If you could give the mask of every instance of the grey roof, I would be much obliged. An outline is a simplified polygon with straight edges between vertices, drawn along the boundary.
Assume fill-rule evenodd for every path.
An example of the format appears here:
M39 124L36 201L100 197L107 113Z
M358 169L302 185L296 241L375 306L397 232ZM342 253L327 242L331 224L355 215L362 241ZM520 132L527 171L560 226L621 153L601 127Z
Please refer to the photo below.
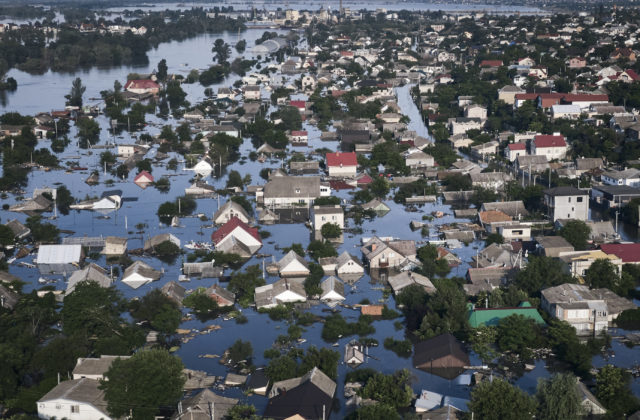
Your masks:
M19 295L4 285L0 284L0 307L4 308L13 309L17 304L19 300Z
M366 210L369 209L380 211L384 210L385 211L390 211L390 209L388 205L387 205L383 202L377 199L374 199L364 204L363 203L362 208Z
M534 238L539 245L539 246L545 249L560 248L569 248L573 249L573 247L566 239L561 236L541 236Z
M493 210L502 212L513 218L520 216L526 216L530 213L526 209L523 202L521 200L519 201L496 202L492 203L483 203L482 207L484 211L489 211Z
M26 226L15 219L11 220L5 224L13 233L15 237L20 238L24 237L30 234L30 229L26 227Z
M362 267L362 265L358 259L354 256L350 254L346 251L344 251L337 257L336 262L336 269L349 262L349 261L353 261L354 262Z
M107 406L104 396L104 391L99 389L100 381L84 378L76 380L70 380L61 382L41 398L37 402L42 402L53 401L63 399L75 402L89 404L105 414L105 418L108 418L106 406Z
M612 196L631 196L640 195L640 188L635 188L630 186L624 185L596 185L591 187L592 189L601 191L608 194Z
M589 170L604 167L602 158L581 158L576 160L576 169L581 170Z
M112 279L108 276L103 268L93 263L92 263L83 269L75 272L70 276L65 295L71 294L79 283L88 281L92 281L99 284L101 287L106 288L110 287L112 283Z
M271 178L264 188L264 198L289 198L294 197L307 198L305 197L316 198L320 196L320 177L314 176L307 177L285 176Z
M269 394L269 398L272 398L280 394L281 390L290 390L306 382L310 382L317 387L328 396L332 397L335 395L336 383L327 376L326 374L316 367L301 377L289 379L277 382L275 382Z
M0 271L0 282L5 283L10 283L18 281L22 280L19 277L11 274L5 271Z
M38 264L61 264L76 263L80 262L82 254L82 245L40 245L38 250L37 261Z
M167 296L175 301L182 307L182 302L185 296L186 290L184 287L175 281L170 281L163 286L162 285L161 291Z
M140 260L135 260L130 266L126 268L124 272L123 279L124 280L132 274L137 273L154 281L159 279L162 275L162 272L154 269L149 265Z
M244 208L239 204L230 199L226 203L219 208L216 212L213 217L214 221L218 219L223 213L231 209L233 212L242 214L246 219L249 219L249 216Z
M275 305L279 303L276 298L282 293L289 290L306 300L306 293L302 282L295 279L282 278L274 283L263 286L257 287L254 296L257 309L258 308L266 306Z
M436 289L433 284L428 277L419 274L414 272L409 271L405 271L396 275L389 277L388 281L391 287L396 294L406 287L413 284L418 284L424 287L425 291L430 294L436 292Z
M78 358L76 365L72 373L74 376L79 376L81 377L90 375L93 376L98 375L103 376L108 370L113 362L114 361L119 358L124 359L128 359L132 356L120 356L102 355L98 358Z
M295 260L302 264L303 265L308 269L309 265L308 262L294 251L290 250L283 258L278 261L278 266L280 270L284 269L289 264Z
M561 305L587 303L591 302L604 301L606 304L608 312L612 315L616 315L625 310L630 309L636 309L636 305L631 301L617 295L607 288L591 289L585 285L565 283L561 285L545 289L541 291L542 296L551 304L557 304Z
M379 237L373 237L361 247L361 250L366 259L370 260L388 248L393 249L401 255L407 257L416 255L416 250L415 241L411 240L396 240L387 242L383 242Z
M194 395L186 399L182 400L181 404L183 413L189 413L185 415L177 412L170 418L173 420L181 419L206 420L220 420L226 417L227 413L233 406L237 405L239 400L234 398L229 398L218 395L209 389L203 389ZM213 406L213 413L209 410Z
M571 196L588 195L588 192L571 186L560 186L562 187L557 187L544 190L544 194L552 196Z
M209 294L214 294L219 296L226 300L231 302L235 302L235 294L216 283L216 284L213 285L206 289L206 293Z
M344 213L342 207L339 205L324 205L320 206L314 206L313 208L314 214L342 214Z
M322 300L329 292L333 291L343 297L345 296L344 289L344 283L339 280L334 276L330 276L321 283L322 293Z
M147 251L164 242L169 241L174 243L180 247L180 242L178 238L173 235L169 233L163 233L154 236L144 242L144 250Z

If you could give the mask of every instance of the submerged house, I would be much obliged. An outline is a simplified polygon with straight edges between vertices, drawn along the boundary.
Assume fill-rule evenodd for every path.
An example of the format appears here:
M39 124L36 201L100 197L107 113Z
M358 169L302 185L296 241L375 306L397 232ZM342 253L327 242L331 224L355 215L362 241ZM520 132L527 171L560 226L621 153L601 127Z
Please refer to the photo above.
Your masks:
M344 283L335 277L331 276L321 282L322 293L319 299L331 306L334 306L341 301L345 300L345 296Z
M126 268L122 280L122 282L135 289L136 289L144 285L157 280L162 276L162 272L154 269L142 261L138 260Z
M315 366L311 371L301 377L284 380L274 383L269 394L269 400L264 414L264 418L272 418L285 419L296 415L306 419L330 419L331 409L336 389L336 383Z
M171 416L171 420L187 419L200 420L221 420L226 418L228 413L231 408L238 404L239 400L234 398L230 398L218 395L208 389L203 389L191 396L182 400L178 406L178 410Z
M310 273L309 266L308 262L294 251L290 250L282 259L278 261L278 270L281 276L283 277L287 276L292 277L307 277Z
M414 367L447 379L452 379L460 375L470 363L469 357L463 345L452 334L446 333L415 344L414 350L413 363Z
M257 309L264 308L271 308L280 304L298 302L305 302L307 299L306 293L302 282L295 279L291 279L283 278L274 283L265 285L265 286L256 287L255 292L255 303Z
M80 265L84 258L84 254L81 245L40 245L36 259L37 264L39 269L42 274L61 274L70 273L80 269Z
M217 251L228 253L234 253L239 255L244 258L248 258L259 250L262 246L262 242L257 228L251 227L237 217L234 216L227 222L220 227L217 231L213 233L211 237Z
M83 269L75 272L70 276L65 294L66 295L72 294L78 284L84 282L94 282L98 284L103 288L107 288L111 286L113 281L103 268L93 263L92 263Z

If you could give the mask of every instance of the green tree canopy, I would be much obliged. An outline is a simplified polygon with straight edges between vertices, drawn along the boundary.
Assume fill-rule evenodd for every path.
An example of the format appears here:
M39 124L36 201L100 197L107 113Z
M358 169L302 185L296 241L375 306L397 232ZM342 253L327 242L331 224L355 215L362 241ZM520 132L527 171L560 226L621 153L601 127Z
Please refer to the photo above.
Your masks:
M577 250L584 250L587 248L590 235L592 229L583 221L574 219L567 222L560 230L560 235L570 243Z
M533 419L536 413L536 401L526 393L503 379L494 378L492 382L486 381L482 382L475 387L471 393L471 400L468 407L478 418L486 420L514 420Z
M159 412L161 407L175 406L182 396L185 379L183 372L184 367L180 359L169 354L166 350L153 349L138 352L129 359L116 359L105 374L106 380L101 381L100 388L104 390L108 413L117 418L131 415L134 420L152 420Z
M536 398L538 402L538 407L537 418L544 420L553 420L557 419L572 420L577 420L581 418L582 410L580 397L577 388L577 378L571 373L560 373L548 378L539 380L536 393Z

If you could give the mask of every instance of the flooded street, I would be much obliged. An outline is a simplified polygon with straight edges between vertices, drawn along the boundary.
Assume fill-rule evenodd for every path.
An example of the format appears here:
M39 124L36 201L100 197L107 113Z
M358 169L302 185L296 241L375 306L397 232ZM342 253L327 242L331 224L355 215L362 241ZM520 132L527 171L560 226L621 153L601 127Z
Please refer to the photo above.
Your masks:
M199 198L193 217L180 218L180 226L173 227L160 223L156 211L163 202L177 200L194 181L194 172L185 168L182 156L169 152L169 159L176 158L180 162L176 170L167 169L166 163L154 164L152 174L156 180L166 176L172 184L168 192L161 192L152 186L144 189L133 183L134 170L125 181L103 171L99 163L102 148L84 150L77 147L74 126L69 136L73 141L59 157L63 167L70 161L89 169L80 171L53 170L48 172L37 169L31 172L24 196L30 198L35 188L66 186L75 198L81 200L111 190L121 190L124 203L119 210L104 214L98 212L73 210L51 221L60 229L74 232L73 237L117 236L128 238L128 250L142 248L145 240L160 233L171 233L180 239L183 248L190 241L210 241L213 231L211 217L229 197ZM261 37L265 29L250 29L241 33L205 34L184 41L164 43L148 53L149 61L145 65L62 73L48 72L42 75L32 75L14 69L7 74L18 81L17 91L0 95L0 111L34 115L39 112L63 109L73 80L79 76L86 87L85 105L103 105L99 91L111 89L116 79L124 84L129 73L151 73L161 59L167 59L168 72L186 76L191 69L205 70L213 63L212 44L219 37L232 46L230 62L239 55L233 46L240 39L247 40L247 50L242 56L249 58L256 39ZM275 321L251 308L243 308L241 313L249 319L245 325L221 318L203 323L195 319L183 323L179 328L199 330L211 325L220 325L220 330L198 335L175 351L187 368L203 370L213 375L225 376L229 370L217 360L203 355L220 355L238 339L250 341L253 347L253 363L260 367L268 363L263 354L288 327L285 321ZM438 226L472 220L455 217L451 206L443 202L441 195L435 203L419 205L416 212L393 202L394 188L385 201L392 211L383 216L365 220L357 227L352 219L345 220L345 229L362 228L361 234L344 233L344 242L337 247L338 254L346 251L361 259L361 237L375 236L414 240L419 247L429 240L438 240ZM390 373L407 367L413 376L412 388L416 394L425 389L450 396L469 399L470 388L414 368L411 358L403 358L383 347L384 338L404 339L405 329L397 329L394 324L397 320L374 320L375 334L370 335L381 344L369 349L371 358L360 367ZM299 242L306 249L312 239L312 231L302 223L290 224L260 225L260 230L270 232L259 252L267 257L254 256L240 269L256 264L261 267L283 257L283 248ZM249 159L249 154L255 150L250 138L244 137L240 151L241 159L204 179L217 190L225 188L228 173L234 170L251 177L251 185L265 184L259 173L265 168L275 169L288 163L277 159L268 159L263 163ZM295 346L305 349L311 346L332 348L340 353L336 397L340 401L335 418L342 418L351 410L343 403L344 376L352 369L343 363L344 347L355 336L343 337L336 344L321 339L322 322L305 328L302 338L307 341ZM398 311L394 298L383 293L386 282L366 274L356 282L345 285L346 305L355 305L366 299L372 303L383 303ZM138 298L170 281L177 281L189 250L171 264L150 257L136 257L164 273L160 279L135 290L119 281L114 285L128 299ZM411 95L412 84L395 88L398 104L403 114L409 117L408 129L423 137L433 140ZM594 356L593 363L597 368L609 363L629 369L640 362L640 352L614 340L612 346L615 357ZM308 147L289 147L288 157L296 151L321 159L314 151L322 148L338 151L339 141L321 141L318 127L305 122L302 128L310 133ZM464 277L473 256L484 247L484 241L476 240L451 250L463 263L451 270L450 276ZM537 360L534 368L514 382L527 392L534 393L538 380L554 373L546 360ZM123 132L114 138L109 131L107 116L101 115L97 119L102 129L99 147L111 142L126 144L134 143L139 133ZM38 269L12 264L8 271L26 281L25 292L40 288ZM268 403L265 397L244 395L240 389L229 388L223 394L254 404L260 414ZM153 135L158 134L165 123L176 127L181 121L171 118L165 120L147 114L148 127L143 131ZM194 104L205 98L203 85L196 83L183 85L188 101ZM412 231L410 221L423 221L423 216L442 212L443 216L426 222L430 236L423 237L420 229ZM372 3L371 7L434 9L443 5L411 3L389 5ZM188 289L211 286L219 280L191 278L189 282L180 283ZM27 215L0 209L0 221L18 220L24 223ZM240 76L232 74L221 83L209 86L216 92L219 87L230 87ZM317 304L306 310L318 316L327 317L327 305ZM361 312L343 307L340 312L350 322L356 321ZM93 170L99 170L100 184L90 187L84 182ZM343 200L350 201L357 188L331 192ZM67 289L64 276L48 276L58 280L52 285L59 290ZM327 7L327 3L291 3L306 8ZM640 377L632 381L633 394L640 396ZM634 240L633 231L627 226L622 229L624 239ZM111 268L101 254L94 262L102 267ZM12 205L20 198L10 194L2 203ZM481 365L480 359L474 353L471 357L471 366ZM248 193L256 217L260 209L256 209L255 197ZM51 148L50 140L41 140L38 147ZM266 283L273 283L279 278L266 274ZM248 5L243 2L226 2L238 8ZM625 331L612 329L610 335L621 336ZM33 263L34 254L18 261ZM154 145L146 157L153 157L158 149ZM179 7L169 4L147 9ZM356 7L356 3L346 1L345 7ZM111 12L121 12L123 8L111 8ZM476 6L460 5L467 10ZM286 30L275 30L280 34L287 34ZM224 273L227 277L232 271L228 268ZM331 8L339 2L329 2ZM295 99L307 99L303 94Z

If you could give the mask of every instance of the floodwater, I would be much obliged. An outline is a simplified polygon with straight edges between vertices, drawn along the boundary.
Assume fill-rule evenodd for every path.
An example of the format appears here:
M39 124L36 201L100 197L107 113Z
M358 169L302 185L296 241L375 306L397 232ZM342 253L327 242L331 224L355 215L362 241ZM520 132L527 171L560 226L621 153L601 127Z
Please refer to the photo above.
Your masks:
M79 167L89 167L88 171L68 174L62 171L32 171L25 196L30 197L34 188L64 184L76 198L81 199L88 195L97 196L107 190L120 189L125 197L135 201L126 201L121 209L105 217L98 213L87 211L74 211L53 221L59 228L74 231L76 236L120 236L129 238L129 249L140 248L146 238L167 231L177 236L184 244L192 240L209 240L213 230L197 217L182 218L180 227L170 227L159 223L155 210L162 202L176 200L191 183L193 173L180 167L177 171L169 171L162 165L153 167L153 177L169 176L171 187L169 193L161 193L152 187L142 189L133 183L133 173L124 181L101 173L101 184L90 187L83 182L91 171L98 168L100 148L92 151L80 150L73 143L60 155L63 159L77 161ZM201 36L180 42L162 44L158 49L149 53L149 65L141 68L125 67L67 74L50 73L40 76L32 76L14 70L10 75L16 78L20 86L17 92L8 96L2 112L15 111L28 114L62 108L72 80L79 75L87 87L85 98L97 97L100 91L111 87L115 78L123 82L130 71L149 72L161 58L166 58L171 72L187 72L192 68L206 68L211 62L210 47L219 34ZM237 338L251 342L254 350L253 361L258 367L267 363L263 356L264 350L270 348L278 335L286 334L287 323L271 321L266 315L249 308L242 310L250 322L242 325L220 319L203 323L195 320L184 323L181 328L200 329L206 325L217 324L221 329L195 338L177 351L187 368L204 370L215 375L224 376L228 370L215 359L199 358L204 354L222 354ZM445 212L444 217L429 222L430 233L435 234L439 225L460 221L454 217L451 207L440 201L436 203L423 205L414 213L388 199L391 212L384 216L363 222L361 235L345 234L344 241L338 248L338 254L345 250L360 257L360 236L378 235L425 241L420 231L412 232L408 223L436 211ZM404 359L383 348L382 343L386 337L403 338L404 330L395 330L394 321L374 321L379 347L370 349L371 358L363 367L370 367L387 374L406 367L413 375L412 388L416 394L425 389L456 397L469 398L469 388L412 368L411 359ZM260 227L271 234L259 252L279 258L284 255L280 249L297 241L306 248L310 241L310 231L302 224L293 225L280 224ZM282 165L281 161L253 162L245 158L253 148L249 139L245 139L241 149L242 160L229 166L221 177L209 177L208 182L217 188L224 187L229 169L251 175L253 184L265 182L258 176L261 168L274 168ZM356 304L366 298L373 303L384 301L390 308L396 308L393 297L384 298L379 282L365 275L352 286L346 285L346 304ZM114 284L128 299L139 297L169 281L178 279L182 259L178 258L172 265L153 258L141 258L155 268L165 270L161 280L134 290L119 281ZM422 135L427 131L408 93L410 85L397 89L400 107L411 119L410 128ZM536 362L536 368L519 379L517 383L528 391L533 392L538 379L550 374L544 360ZM465 262L452 271L451 275L464 276L471 258L483 244L476 241L452 251ZM615 357L607 361L628 368L638 362L637 352L614 341ZM306 153L319 148L337 149L338 142L321 142L319 129L304 123L310 134L309 147L297 147L292 149ZM317 323L305 329L303 336L307 341L298 347L332 347L320 338L322 324ZM11 264L9 271L27 281L26 292L39 287L37 270ZM336 418L341 417L347 412L342 395L345 375L351 368L339 364ZM199 199L196 212L211 217L220 205L216 199ZM107 120L102 115L98 120L103 128L101 144L114 140L118 143L130 143L132 139L127 133L113 139L106 130ZM228 389L225 393L256 405L260 411L266 404L266 397L245 397L238 389ZM185 85L192 103L203 98L203 86ZM195 278L184 284L188 289L211 286L217 279L199 280ZM264 30L249 30L242 34L250 49ZM25 215L0 210L0 219L4 222L14 218L24 222ZM162 121L150 116L149 133L157 133ZM341 314L351 321L357 319L359 313L344 308ZM343 337L334 349L344 355L344 346L352 337ZM350 190L333 192L340 198L350 199ZM315 314L323 315L324 304L308 309ZM633 381L634 394L640 395L640 380ZM234 43L236 35L227 33L223 35L227 42ZM254 257L245 265L262 264L262 260ZM65 289L65 282L60 278L55 285L57 289ZM598 355L593 362L599 367L606 361ZM235 77L211 88L231 85ZM2 203L14 204L17 197L11 196ZM94 262L108 268L103 256ZM481 364L477 357L472 356L471 365ZM144 234L137 233L136 225L143 225ZM42 147L50 147L50 141L41 142ZM276 277L266 277L269 283L276 281ZM105 180L113 180L113 185L106 185ZM32 255L21 261L31 262ZM175 120L165 122L175 125ZM351 220L348 227L354 227Z

